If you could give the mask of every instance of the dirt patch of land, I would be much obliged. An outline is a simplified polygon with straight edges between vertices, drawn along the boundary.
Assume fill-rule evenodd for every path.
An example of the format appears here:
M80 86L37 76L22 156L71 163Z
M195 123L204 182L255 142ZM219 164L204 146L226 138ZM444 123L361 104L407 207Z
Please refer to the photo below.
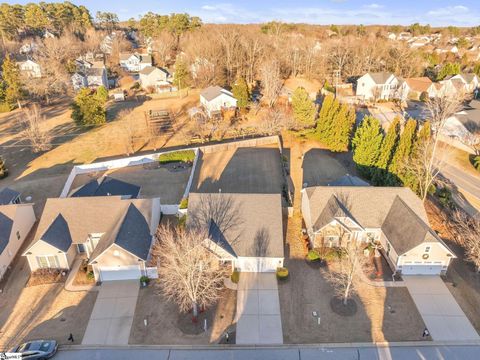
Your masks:
M208 330L197 335L187 334L181 331L181 323L185 321L187 315L183 314L179 314L177 306L162 295L152 282L148 287L140 289L129 341L130 344L153 344L188 345L218 343L221 339L226 330L232 328L236 307L236 291L225 289L221 297L216 305L207 310ZM144 323L144 319L147 319L147 327Z
M406 288L389 288L373 287L361 282L357 284L358 293L353 298L358 306L355 314L351 316L342 316L333 312L330 305L334 292L331 286L324 278L320 270L311 269L303 260L290 259L285 261L290 273L289 282L279 283L279 292L284 342L292 344L301 343L346 342L393 341L411 341L422 340L422 334L425 326ZM315 311L320 317L320 326L317 318L311 314Z

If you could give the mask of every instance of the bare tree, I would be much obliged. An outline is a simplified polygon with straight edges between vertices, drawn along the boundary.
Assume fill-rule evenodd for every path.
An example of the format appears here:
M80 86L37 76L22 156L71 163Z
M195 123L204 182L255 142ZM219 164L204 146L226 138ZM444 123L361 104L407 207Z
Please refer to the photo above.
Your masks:
M475 266L477 272L480 272L480 240L479 236L480 232L480 216L472 217L461 210L456 210L453 215L453 229L455 233L456 240L464 247L467 260L472 262Z
M118 117L120 120L120 124L122 132L126 155L128 156L131 154L135 153L135 141L139 133L138 125L135 121L134 117L132 115L132 110L125 109L119 112Z
M23 127L24 128L23 133L25 137L30 143L32 151L35 153L48 150L52 147L51 142L51 136L49 131L41 129L41 124L45 119L45 117L41 115L40 107L36 103L29 108L24 109L20 116L22 116L20 120Z
M275 103L280 93L283 84L280 73L280 65L278 61L273 59L263 63L260 68L261 83L263 91L263 99L269 107L272 107Z
M174 229L167 225L160 228L157 233L156 242L152 251L153 258L157 260L159 276L161 280L158 284L159 288L167 298L175 302L179 307L180 311L185 312L192 310L194 319L198 316L199 308L212 305L217 301L223 288L224 278L228 276L226 269L220 266L218 257L205 247L205 241L208 237L206 232L198 229Z
M288 115L284 110L274 107L265 112L261 117L261 121L260 128L261 132L265 135L272 135L279 134L282 130L287 129L293 128L294 126L292 117Z

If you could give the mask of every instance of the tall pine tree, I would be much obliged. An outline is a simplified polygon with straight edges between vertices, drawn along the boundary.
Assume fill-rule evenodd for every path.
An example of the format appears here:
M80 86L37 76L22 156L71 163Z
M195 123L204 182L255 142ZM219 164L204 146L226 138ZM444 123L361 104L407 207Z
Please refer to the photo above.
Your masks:
M388 130L386 135L383 140L379 157L377 161L376 168L374 174L372 178L372 183L377 186L384 185L394 185L395 183L390 175L387 170L388 167L391 162L395 149L397 145L400 134L400 118L396 117L393 121Z
M406 123L402 133L391 163L388 168L389 172L397 176L401 180L403 181L404 173L403 169L405 161L407 161L412 151L414 145L417 123L414 119L409 119Z
M7 55L3 62L2 69L2 75L5 85L5 96L4 100L12 110L16 105L20 105L19 101L22 97L23 92L19 69L16 63Z
M361 124L358 128L352 141L353 155L353 159L360 173L364 176L368 178L372 176L380 154L380 151L383 138L382 130L378 119L372 116L365 116Z
M237 104L238 108L243 109L247 107L249 102L250 96L248 85L244 77L240 76L239 76L236 81L232 88L232 92L234 96L237 101Z
M355 110L346 104L342 104L333 122L333 125L331 137L328 140L327 144L330 150L336 152L347 151L350 141L351 134L355 123L356 117Z
M296 121L301 124L305 126L310 126L314 124L315 116L315 106L308 93L303 87L298 87L294 92L292 98L292 102L293 116Z

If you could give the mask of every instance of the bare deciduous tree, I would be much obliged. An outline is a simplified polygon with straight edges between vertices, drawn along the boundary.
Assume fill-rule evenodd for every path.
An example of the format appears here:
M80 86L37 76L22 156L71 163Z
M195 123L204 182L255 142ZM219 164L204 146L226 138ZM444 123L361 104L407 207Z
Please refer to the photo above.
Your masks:
M41 124L45 119L45 117L41 115L40 107L36 103L29 108L23 110L20 120L24 128L23 133L25 137L30 143L32 152L36 153L48 150L52 147L51 142L51 136L49 131L41 129Z
M261 132L265 135L274 135L278 134L285 129L289 129L293 127L293 119L286 112L276 107L270 109L264 113L261 117L262 121L261 120L260 128Z
M138 125L135 121L131 113L132 111L127 109L123 109L125 110L120 111L118 115L123 136L123 140L124 142L126 155L128 156L135 153L135 139L137 138L139 131Z
M269 107L272 107L276 102L281 90L283 84L280 73L280 65L278 61L273 59L263 63L260 68L260 73L261 83L263 91L263 96L262 100L266 102Z
M199 307L210 306L217 301L224 286L223 284L224 278L228 276L226 269L220 266L218 257L212 252L206 249L205 244L207 232L196 229L173 229L167 225L162 227L158 230L156 242L152 251L152 255L159 265L158 270L161 281L157 284L165 296L176 303L182 312L193 310L194 320L198 315Z
M472 262L475 266L477 272L480 272L480 223L480 216L472 217L461 210L457 210L453 215L453 229L455 233L456 240L464 247L467 260Z

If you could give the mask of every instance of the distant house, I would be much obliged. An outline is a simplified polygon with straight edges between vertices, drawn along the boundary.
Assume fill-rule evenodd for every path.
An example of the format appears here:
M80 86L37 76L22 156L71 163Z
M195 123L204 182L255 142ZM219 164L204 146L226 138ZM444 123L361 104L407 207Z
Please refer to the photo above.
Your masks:
M429 226L427 215L422 202L409 188L401 187L341 186L319 186L302 189L302 212L310 242L314 248L329 247L342 247L342 241L356 240L364 242L365 246L369 243L375 243L381 246L381 250L387 261L394 271L407 275L426 275L445 274L451 259L457 257L452 252ZM346 235L341 239L339 228Z
M97 281L137 279L146 274L148 262L150 258L150 251L160 218L160 202L159 198L151 199L123 199L119 196L105 196L101 197L76 197L48 199L39 222L38 228L33 241L23 254L27 258L31 271L43 268L70 269L77 254L86 254Z
M138 72L149 66L152 66L152 60L151 55L146 54L130 53L120 53L120 59L119 63L121 67L127 71L132 72Z
M210 87L203 89L200 94L200 103L205 109L209 116L213 114L212 113L220 111L224 109L236 108L237 104L237 101L231 92L219 86L210 86Z
M14 190L7 187L6 187L0 190L0 205L19 204L21 203L20 197L20 193Z
M284 257L282 207L280 194L238 194L216 193L211 194L197 193L189 193L187 227L204 227L209 237L205 241L205 246L216 255L223 264L229 264L232 270L236 269L242 272L275 272L277 268L283 266ZM224 206L226 200L231 209L235 209L234 214L230 214L229 224L227 227L221 219L216 219L214 214L211 219L209 209L218 209Z
M459 95L466 94L467 90L467 88L463 80L458 78L448 78L448 77L444 80L440 81L441 86L440 90L437 91L437 96L455 96Z
M19 204L11 203L8 205L0 205L0 280L1 280L29 233L36 220L33 208L33 204Z
M461 81L464 85L465 87L465 91L468 93L473 93L476 89L480 88L480 81L479 77L475 74L471 73L467 74L460 74L452 76L449 79L453 80L457 79Z
M140 186L128 183L108 176L105 176L100 178L92 180L86 184L77 189L73 190L70 196L73 197L104 196L120 196L124 199L133 199L138 198L140 191Z
M407 78L400 81L400 92L402 100L412 99L419 100L422 93L426 93L430 99L431 98L435 97L437 93L436 89L432 81L427 77L416 77L414 78Z
M399 83L399 79L393 74L385 72L380 72L378 73L368 73L364 75L357 80L356 96L365 100L391 100L399 97L398 91Z
M150 87L155 89L156 92L165 92L172 91L173 87L169 80L170 76L167 70L160 68L151 66L147 66L139 72L139 78L142 88L146 89Z
M76 62L77 68L77 72L73 74L71 78L72 84L74 89L77 90L84 87L90 87L95 88L100 86L104 86L107 90L109 88L108 84L108 80L107 71L105 66L103 62L99 61L91 61L81 60L77 59Z
M29 78L40 78L42 75L40 64L35 61L29 57L25 56L18 56L16 62L21 74Z
M475 139L475 135L480 133L480 100L472 100L464 109L446 120L445 125L442 131L443 135L455 139L468 146L474 145Z

